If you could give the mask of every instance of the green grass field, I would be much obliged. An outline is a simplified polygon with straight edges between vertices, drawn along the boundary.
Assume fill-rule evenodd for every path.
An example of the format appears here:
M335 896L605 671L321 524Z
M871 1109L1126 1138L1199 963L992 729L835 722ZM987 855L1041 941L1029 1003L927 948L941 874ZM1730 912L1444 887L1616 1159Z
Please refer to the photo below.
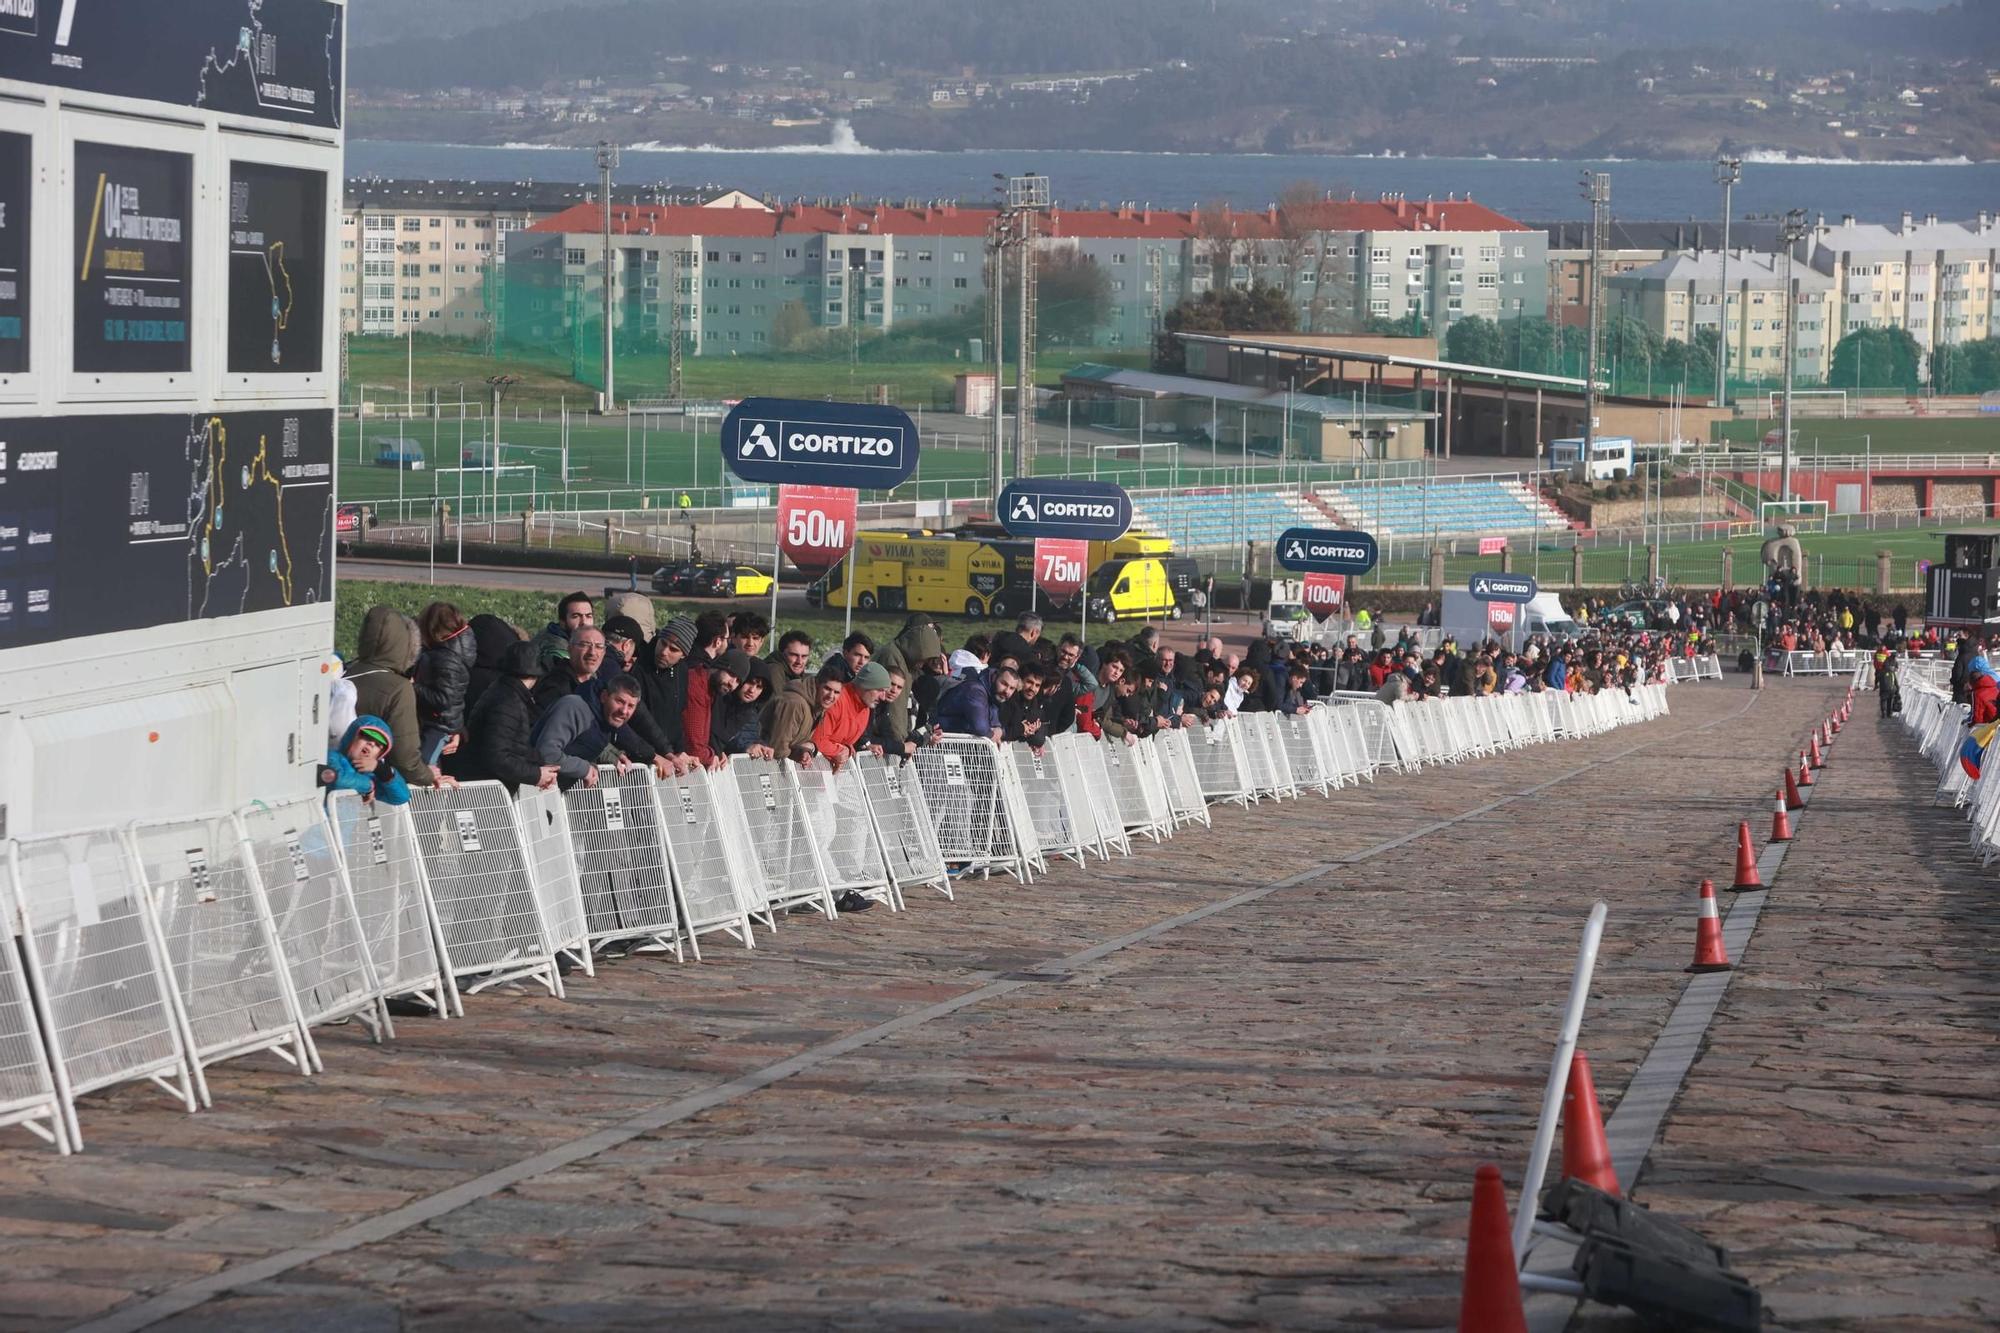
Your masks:
M1943 556L1939 532L1981 526L1941 522L1915 528L1837 533L1800 533L1814 586L1875 587L1877 550L1891 551L1895 587L1920 586L1914 562ZM1708 588L1720 584L1723 550L1733 551L1733 581L1738 587L1761 581L1761 536L1745 536L1722 541L1662 545L1660 555L1662 576L1672 583ZM1616 587L1627 579L1643 580L1647 563L1643 547L1603 546L1584 550L1584 584L1590 587ZM1571 547L1544 544L1538 552L1517 548L1512 565L1517 572L1534 573L1539 559L1539 582L1558 589L1570 586ZM1414 559L1389 562L1363 580L1362 589L1377 581L1387 585L1422 584L1428 577L1428 560ZM1446 558L1445 587L1461 587L1473 571L1497 569L1498 557L1463 556Z
M480 465L485 455L474 449L474 468L463 475L467 516L484 515L483 489L497 485L499 512L518 513L532 493L541 496L538 508L587 509L672 508L684 490L695 507L728 507L734 480L723 475L716 420L706 419L699 439L692 431L655 429L643 415L609 422L573 413L570 422L570 485L564 488L561 461L562 428L557 411L524 411L518 419L505 413L499 429L501 472L496 482ZM339 424L337 455L341 499L376 503L384 519L395 512L386 502L401 501L407 514L422 517L432 496L456 503L462 478L452 468L485 436L483 420L460 421L453 419L410 422L343 419ZM913 486L897 494L910 499L974 498L986 494L987 456L982 439L928 431ZM1178 469L1166 451L1124 458L1098 454L1097 475L1133 488L1209 485L1242 479L1252 483L1277 483L1280 469L1268 463L1225 471ZM1036 474L1091 473L1091 455L1079 447L1065 461L1060 424L1043 436ZM386 444L401 439L413 441L427 462L423 471L401 470L373 462ZM506 470L531 466L535 473ZM1296 465L1285 474L1296 480Z
M1817 453L2000 453L2000 415L1977 418L1827 418L1795 416L1794 425L1797 452L1803 455ZM1777 418L1727 422L1720 428L1724 439L1740 444L1755 444L1780 427Z

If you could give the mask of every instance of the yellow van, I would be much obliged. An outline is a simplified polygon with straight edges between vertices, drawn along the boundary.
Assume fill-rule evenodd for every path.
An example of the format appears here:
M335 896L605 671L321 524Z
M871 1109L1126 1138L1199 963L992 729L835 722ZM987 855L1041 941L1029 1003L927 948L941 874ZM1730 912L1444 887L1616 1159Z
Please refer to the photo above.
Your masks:
M1185 610L1199 610L1207 604L1196 562L1185 558L1138 557L1112 560L1097 567L1086 589L1087 613L1091 619L1107 621L1160 618L1179 619Z

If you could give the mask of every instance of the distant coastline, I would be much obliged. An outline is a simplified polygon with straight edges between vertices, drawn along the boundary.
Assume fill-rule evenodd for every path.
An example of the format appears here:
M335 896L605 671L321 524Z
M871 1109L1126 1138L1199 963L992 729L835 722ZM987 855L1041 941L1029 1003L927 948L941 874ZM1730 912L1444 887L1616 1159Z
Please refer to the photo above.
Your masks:
M1613 174L1613 216L1637 220L1715 220L1721 201L1707 160L1402 156L1327 156L1307 154L1151 152L1123 150L930 150L874 148L853 138L801 147L718 148L627 145L617 179L630 187L736 188L775 198L986 199L996 174L1048 174L1058 203L1072 208L1122 202L1182 210L1215 199L1260 210L1297 183L1367 196L1398 192L1414 199L1464 194L1519 219L1570 220L1584 215L1575 177L1584 168ZM1734 201L1738 216L1792 210L1888 222L1907 212L1966 220L2000 210L2000 164L1956 160L1885 163L1788 159L1768 153L1748 153ZM348 174L424 179L592 182L596 175L588 147L534 144L495 146L354 139L348 145Z

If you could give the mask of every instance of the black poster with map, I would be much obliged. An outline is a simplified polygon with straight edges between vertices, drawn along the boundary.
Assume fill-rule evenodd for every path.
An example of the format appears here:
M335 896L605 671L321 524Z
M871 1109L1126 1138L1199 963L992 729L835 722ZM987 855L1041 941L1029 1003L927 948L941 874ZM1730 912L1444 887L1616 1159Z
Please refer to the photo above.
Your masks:
M0 373L19 373L29 369L30 228L32 180L32 144L28 136L0 132Z
M185 154L79 141L75 147L75 212L77 264L73 310L74 370L79 373L184 372L190 370L192 158Z
M333 413L330 409L0 420L0 648L325 602L331 596Z
M0 0L0 77L252 117L284 125L333 129L341 125L344 52L344 8L327 0Z
M318 372L322 367L324 315L323 300L326 176L320 171L238 162L231 167L229 240L228 371L235 374Z

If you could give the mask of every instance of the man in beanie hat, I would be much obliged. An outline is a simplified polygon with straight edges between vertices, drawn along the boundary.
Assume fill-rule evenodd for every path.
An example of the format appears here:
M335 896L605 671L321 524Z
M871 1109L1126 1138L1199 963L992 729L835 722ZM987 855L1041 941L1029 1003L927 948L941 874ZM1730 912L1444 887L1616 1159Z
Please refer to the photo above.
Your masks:
M844 687L840 697L828 708L814 729L813 740L818 752L837 768L852 756L868 728L873 708L887 693L890 683L888 672L880 664L870 661L859 667Z
M672 752L685 755L686 749L682 734L682 716L685 708L687 672L685 662L694 642L695 623L691 617L675 616L654 637L649 649L639 655L637 675L641 683L645 707L669 741Z

